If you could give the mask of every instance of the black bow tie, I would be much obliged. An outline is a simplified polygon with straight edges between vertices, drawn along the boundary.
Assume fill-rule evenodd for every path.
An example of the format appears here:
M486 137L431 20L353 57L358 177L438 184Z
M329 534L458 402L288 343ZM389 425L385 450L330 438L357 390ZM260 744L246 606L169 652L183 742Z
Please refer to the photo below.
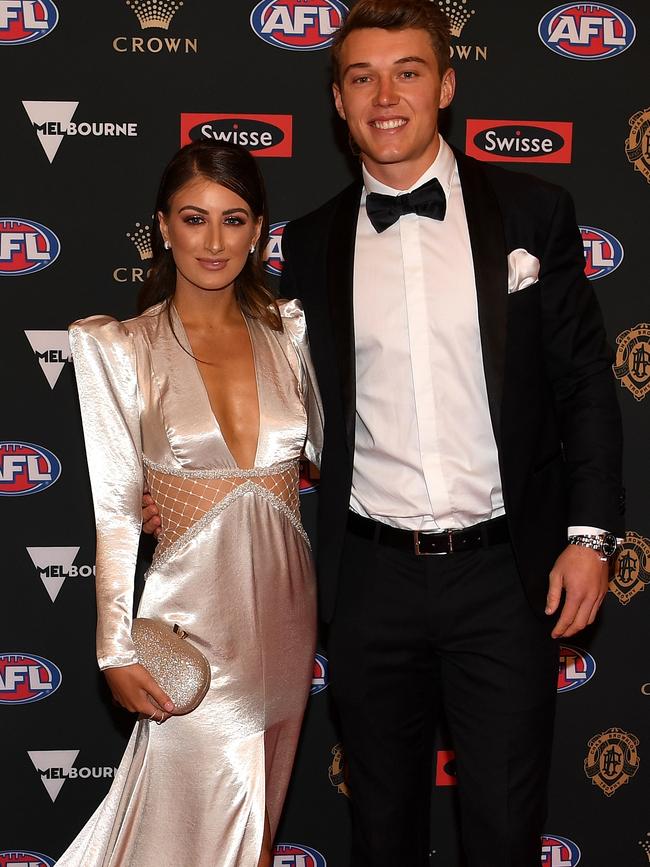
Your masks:
M380 233L391 226L404 214L412 213L438 220L443 220L446 212L446 197L441 185L436 177L411 192L396 196L373 193L369 193L366 198L366 208L368 217L376 231Z

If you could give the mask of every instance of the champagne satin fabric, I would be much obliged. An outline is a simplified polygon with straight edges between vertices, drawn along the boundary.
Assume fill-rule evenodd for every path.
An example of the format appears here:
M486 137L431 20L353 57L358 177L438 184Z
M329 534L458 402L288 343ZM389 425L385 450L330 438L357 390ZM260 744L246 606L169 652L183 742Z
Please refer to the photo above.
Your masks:
M273 834L279 820L312 674L315 639L315 586L311 553L298 513L297 470L300 454L319 464L322 435L322 411L309 356L304 317L298 301L281 303L284 333L276 333L257 320L247 319L254 355L261 425L254 469L240 470L230 453L212 411L196 362L181 347L190 347L174 307L170 310L176 340L163 304L124 324L107 317L92 317L71 326L70 337L78 385L97 527L97 651L100 668L128 665L138 660L130 637L133 579L139 537L143 477L158 491L164 526L176 527L160 540L137 614L179 624L212 663L211 689L197 710L157 726L147 720L138 721L108 795L58 862L58 867L155 867L161 864L190 864L194 867L254 867L260 854L266 809Z

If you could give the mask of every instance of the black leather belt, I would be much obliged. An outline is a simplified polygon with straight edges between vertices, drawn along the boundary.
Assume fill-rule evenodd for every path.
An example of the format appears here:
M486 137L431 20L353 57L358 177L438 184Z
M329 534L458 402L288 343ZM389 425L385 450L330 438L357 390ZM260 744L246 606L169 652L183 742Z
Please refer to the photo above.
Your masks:
M400 529L367 518L350 511L348 518L347 528L351 533L387 546L409 551L418 555L442 555L471 550L509 541L506 516L501 516L464 529L447 530L436 532L423 532Z

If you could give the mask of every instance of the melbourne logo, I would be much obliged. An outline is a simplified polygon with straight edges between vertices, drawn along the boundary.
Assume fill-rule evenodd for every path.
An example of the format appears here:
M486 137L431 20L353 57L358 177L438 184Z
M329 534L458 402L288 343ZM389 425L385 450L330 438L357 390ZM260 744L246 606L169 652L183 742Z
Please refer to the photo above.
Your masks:
M312 682L310 690L310 695L315 695L325 690L329 684L328 669L328 660L324 655L317 653L314 660L314 664Z
M615 361L613 368L614 375L621 381L621 387L627 388L634 396L636 400L641 401L650 390L650 323L638 323L637 325L619 334L616 340L617 345Z
M275 846L273 853L273 867L326 867L327 863L323 855L313 848L297 844L283 843Z
M573 646L561 645L559 659L559 671L557 691L561 693L572 691L586 684L594 676L596 669L596 663L594 659L587 651Z
M44 786L52 802L55 802L66 780L92 779L112 779L116 769L112 767L73 767L79 754L79 750L42 750L40 751L28 751L28 755Z
M94 137L138 137L138 124L130 121L112 122L73 122L72 119L80 103L74 101L66 102L42 101L23 101L23 106L51 165L64 138L79 136L83 138Z
M182 54L198 54L198 37L184 37L171 36L166 33L160 35L134 36L118 36L113 39L113 48L117 53ZM174 17L180 8L184 5L183 0L126 0L126 4L135 15L141 30L146 31L153 29L168 31Z
M603 230L588 226L580 226L585 256L585 273L588 278L594 280L610 274L619 267L624 257L624 251L622 245L615 236Z
M5 850L0 853L0 867L19 867L19 865L26 865L26 867L54 867L56 862L48 856L33 851L17 850Z
M28 341L51 388L54 388L66 363L71 361L71 356L67 331L31 331L24 331Z
M468 119L466 133L466 153L480 160L498 162L522 162L571 163L573 123L569 122L560 122Z
M538 24L538 34L543 43L551 50L562 56L577 60L600 60L616 56L629 48L636 36L635 25L628 15L614 7L602 4L571 3L556 7L545 14Z
M302 461L300 465L299 494L303 495L315 492L317 490L320 478L320 472L315 466L307 461Z
M67 547L26 547L27 552L52 602L55 601L66 578L89 578L95 576L95 566L90 564L76 565L74 563L80 549L78 545Z
M542 846L541 863L542 867L576 867L580 861L581 857L581 852L578 846L572 841L566 838L555 835L542 835Z
M60 461L53 453L41 446L22 442L6 442L0 442L0 496L18 496L39 493L54 484L60 476L62 469Z
M634 165L634 170L642 173L650 184L650 107L644 110L637 112L629 119L630 133L625 142L626 155L629 162Z
M456 763L456 755L454 750L436 750L435 783L436 787L444 787L457 785Z
M56 5L50 0L4 0L0 4L0 44L11 45L23 44L33 42L50 34L58 22L59 14Z
M122 283L139 284L143 282L149 271L148 265L153 256L152 242L153 238L152 224L154 219L153 215L148 222L136 222L131 230L125 233L125 237L129 239L132 245L131 250L137 252L138 260L142 264L138 266L119 266L114 269L112 275L115 282Z
M284 261L282 255L282 239L283 233L288 221L284 221L271 224L267 241L262 258L263 258L265 268L268 273L275 276L281 276Z
M62 673L56 664L44 658L33 654L15 653L0 653L0 704L28 704L47 698L55 692L62 682Z
M467 7L467 0L438 0L438 6L446 13L449 23L452 40L460 39L465 26L475 14L475 10ZM452 41L451 46L451 57L460 60L487 60L487 46L462 44Z
M0 217L0 276L19 276L40 271L52 264L58 257L61 247L58 237L48 228L36 222L16 217Z
M622 605L627 605L634 596L645 590L650 583L650 540L632 531L628 531L616 557L612 576L609 583L609 589L617 598Z
M328 775L331 785L336 788L339 793L344 795L350 798L350 791L347 779L347 770L345 762L345 757L342 746L339 742L330 750L333 758L328 770Z
M246 147L254 156L275 157L292 157L292 115L210 114L183 113L181 117L181 146L197 140L210 139L219 142L231 142Z
M637 772L639 765L639 758L637 750L640 741L635 735L614 727L590 739L588 743L589 750L584 762L585 775L609 797L630 780Z
M342 24L349 10L340 0L263 0L254 7L250 17L250 24L256 35L269 44L282 49L305 51L324 49L331 46L333 35Z

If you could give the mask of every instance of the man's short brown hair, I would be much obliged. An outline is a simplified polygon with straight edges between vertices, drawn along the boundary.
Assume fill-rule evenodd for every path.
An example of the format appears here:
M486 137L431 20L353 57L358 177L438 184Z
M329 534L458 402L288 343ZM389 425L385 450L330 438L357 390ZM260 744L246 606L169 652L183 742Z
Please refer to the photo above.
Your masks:
M365 28L379 28L388 30L423 29L429 34L441 77L450 65L450 31L448 17L433 0L358 0L351 10L344 23L334 36L331 52L333 81L340 86L340 53L343 42L352 31Z

